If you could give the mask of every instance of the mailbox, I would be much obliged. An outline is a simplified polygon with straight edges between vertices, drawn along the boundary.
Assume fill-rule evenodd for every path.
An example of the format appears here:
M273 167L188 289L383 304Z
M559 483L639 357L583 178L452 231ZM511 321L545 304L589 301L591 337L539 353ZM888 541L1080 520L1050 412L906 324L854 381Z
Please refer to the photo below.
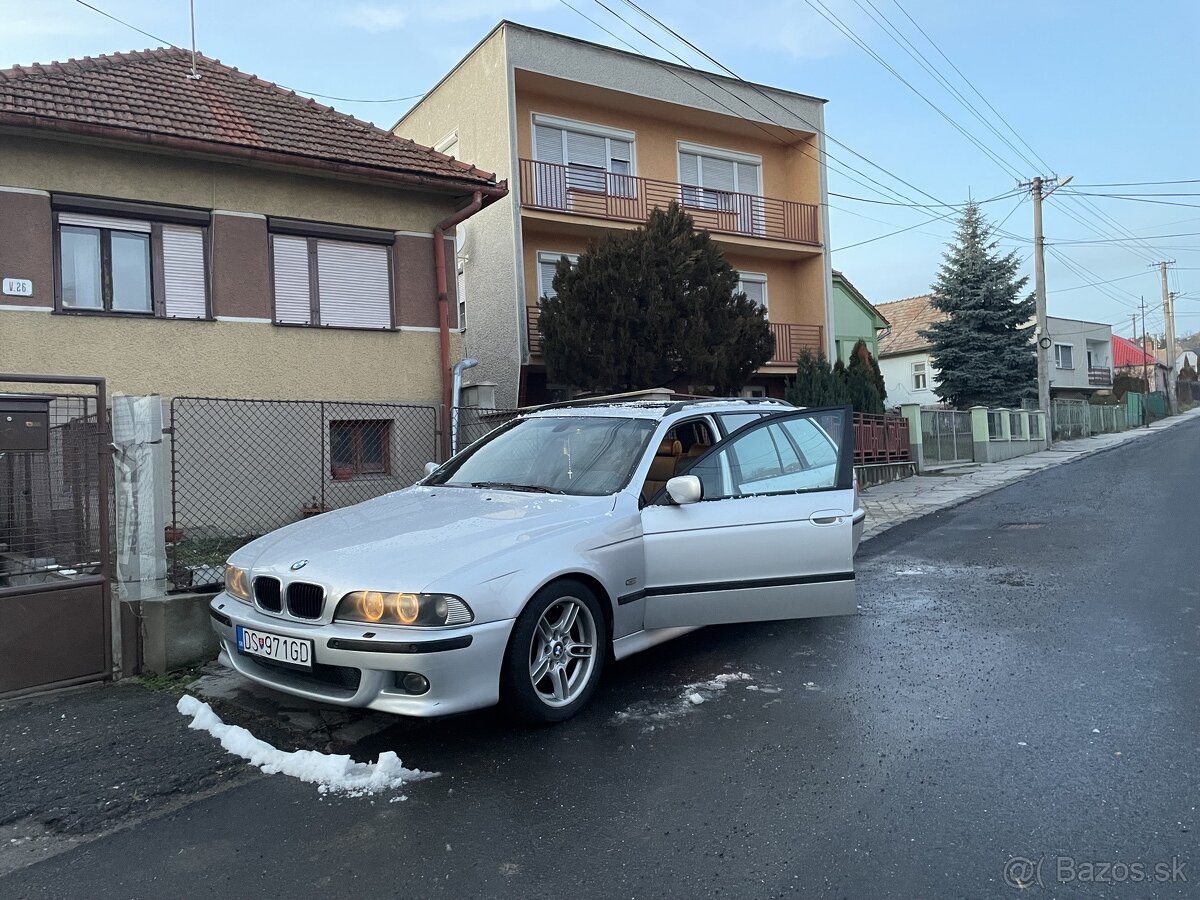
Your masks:
M49 400L33 397L16 397L0 395L0 452L15 451L49 451Z

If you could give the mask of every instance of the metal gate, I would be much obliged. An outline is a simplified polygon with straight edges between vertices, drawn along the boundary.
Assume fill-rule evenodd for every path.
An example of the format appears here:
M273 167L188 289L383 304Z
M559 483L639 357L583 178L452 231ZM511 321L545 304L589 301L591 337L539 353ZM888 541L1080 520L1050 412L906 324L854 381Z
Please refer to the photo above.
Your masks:
M437 408L429 406L381 402L283 400L177 397L170 404L171 469L171 522L166 531L170 579L177 590L209 587L223 581L225 560L238 547L284 525L407 487L423 476L425 464L438 459Z
M925 460L946 463L974 461L974 449L970 413L962 411L942 409L922 409L921 414L922 436L922 447Z
M0 697L110 678L113 669L112 618L109 583L111 563L110 524L111 459L104 379L99 378L0 374Z

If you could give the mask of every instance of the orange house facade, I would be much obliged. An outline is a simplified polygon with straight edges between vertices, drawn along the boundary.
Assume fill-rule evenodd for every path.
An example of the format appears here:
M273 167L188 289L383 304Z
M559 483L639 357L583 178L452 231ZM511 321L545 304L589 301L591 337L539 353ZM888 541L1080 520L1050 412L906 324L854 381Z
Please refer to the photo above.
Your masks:
M509 197L474 217L457 235L459 291L466 354L481 361L466 380L494 384L498 407L559 399L562 386L547 382L541 351L537 302L552 293L554 266L563 255L572 260L606 231L637 228L653 209L677 200L712 236L741 277L741 288L764 307L776 340L775 355L754 377L746 393L781 396L785 377L794 373L796 355L805 347L831 356L831 302L825 186L821 165L824 100L705 73L503 21L395 126L395 133L491 169L513 184Z

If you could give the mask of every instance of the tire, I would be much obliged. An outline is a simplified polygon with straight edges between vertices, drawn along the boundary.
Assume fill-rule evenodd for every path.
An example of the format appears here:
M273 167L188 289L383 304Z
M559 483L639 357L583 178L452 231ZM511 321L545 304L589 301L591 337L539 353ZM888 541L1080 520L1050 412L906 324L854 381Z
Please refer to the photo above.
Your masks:
M544 586L534 595L516 620L506 653L501 678L501 695L504 703L515 716L528 723L549 724L566 721L585 707L597 689L608 653L608 637L606 621L599 601L592 590L576 579L563 579Z

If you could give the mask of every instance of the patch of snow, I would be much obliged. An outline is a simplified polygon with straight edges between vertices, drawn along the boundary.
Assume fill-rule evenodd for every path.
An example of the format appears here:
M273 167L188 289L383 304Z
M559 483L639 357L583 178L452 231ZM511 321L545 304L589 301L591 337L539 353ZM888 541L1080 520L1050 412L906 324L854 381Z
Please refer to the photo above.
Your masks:
M183 695L176 705L181 714L192 717L189 728L209 732L229 752L244 759L267 774L281 773L317 785L319 794L336 793L351 797L360 797L397 789L409 782L433 777L437 774L404 768L398 756L392 751L383 751L375 763L357 763L348 755L333 755L310 750L282 751L255 737L245 728L224 723L208 705L189 695ZM389 802L407 799L402 794Z
M610 723L618 725L639 722L643 724L643 733L649 733L659 725L673 722L706 702L719 699L731 684L753 681L752 676L745 672L721 673L711 679L685 684L673 699L664 701L641 701L619 711L613 717ZM752 685L746 685L750 689L757 689Z

